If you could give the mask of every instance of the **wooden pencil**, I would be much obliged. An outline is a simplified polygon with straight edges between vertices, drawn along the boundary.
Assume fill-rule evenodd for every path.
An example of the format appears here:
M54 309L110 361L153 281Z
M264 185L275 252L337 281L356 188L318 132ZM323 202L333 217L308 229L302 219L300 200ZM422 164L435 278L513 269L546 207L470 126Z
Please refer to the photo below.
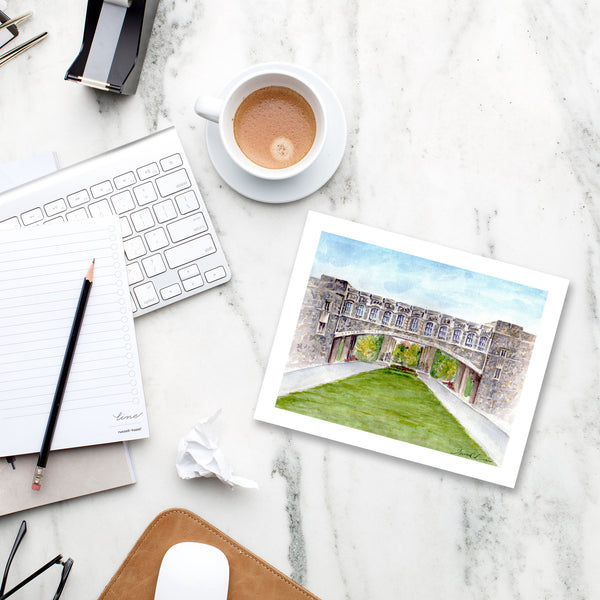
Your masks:
M38 491L40 490L52 443L72 363L92 284L95 261L94 259L84 279L78 303L63 360L45 432L33 478L32 489Z

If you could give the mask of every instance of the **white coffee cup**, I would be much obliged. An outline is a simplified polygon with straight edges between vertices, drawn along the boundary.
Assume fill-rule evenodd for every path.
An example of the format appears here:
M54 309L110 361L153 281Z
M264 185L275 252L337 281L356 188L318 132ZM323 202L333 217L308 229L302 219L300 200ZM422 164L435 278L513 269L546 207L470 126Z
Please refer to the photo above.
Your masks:
M251 175L264 179L279 180L296 176L312 165L322 151L327 131L326 116L321 99L312 85L302 78L284 71L277 71L269 69L262 72L256 72L244 78L223 98L208 96L199 96L195 103L195 112L200 116L218 124L220 140L229 156L238 166ZM252 162L242 151L235 140L233 123L237 109L245 98L257 90L272 86L286 87L298 93L308 102L314 113L316 124L315 139L308 153L299 161L287 167L277 169L264 167Z

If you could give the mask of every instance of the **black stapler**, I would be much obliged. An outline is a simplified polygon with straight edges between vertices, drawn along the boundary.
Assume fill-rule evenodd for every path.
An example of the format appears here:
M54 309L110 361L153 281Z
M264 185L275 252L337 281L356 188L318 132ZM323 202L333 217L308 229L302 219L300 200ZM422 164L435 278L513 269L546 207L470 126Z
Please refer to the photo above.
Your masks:
M94 88L127 95L134 94L137 87L159 0L88 0L82 45L79 54L65 75L65 79L81 83Z

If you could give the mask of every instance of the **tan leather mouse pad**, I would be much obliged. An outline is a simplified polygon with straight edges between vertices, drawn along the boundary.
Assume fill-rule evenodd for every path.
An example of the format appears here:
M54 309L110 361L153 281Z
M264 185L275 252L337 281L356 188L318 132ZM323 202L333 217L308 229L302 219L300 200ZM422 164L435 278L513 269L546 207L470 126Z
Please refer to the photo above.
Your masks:
M228 600L282 600L320 600L279 571L252 553L232 539L193 513L184 509L170 509L159 514L146 529L100 596L98 600L153 600L159 571L163 556L170 547L177 543L187 541L206 543L215 546L224 552L229 562L230 576Z

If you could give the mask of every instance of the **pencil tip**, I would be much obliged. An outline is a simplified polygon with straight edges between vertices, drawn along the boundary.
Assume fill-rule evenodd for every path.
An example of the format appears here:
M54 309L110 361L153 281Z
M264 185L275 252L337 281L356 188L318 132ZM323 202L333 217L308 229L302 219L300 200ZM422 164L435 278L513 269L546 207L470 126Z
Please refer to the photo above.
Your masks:
M85 277L85 279L86 279L91 282L93 281L93 276L95 261L95 257L92 261L92 263Z

